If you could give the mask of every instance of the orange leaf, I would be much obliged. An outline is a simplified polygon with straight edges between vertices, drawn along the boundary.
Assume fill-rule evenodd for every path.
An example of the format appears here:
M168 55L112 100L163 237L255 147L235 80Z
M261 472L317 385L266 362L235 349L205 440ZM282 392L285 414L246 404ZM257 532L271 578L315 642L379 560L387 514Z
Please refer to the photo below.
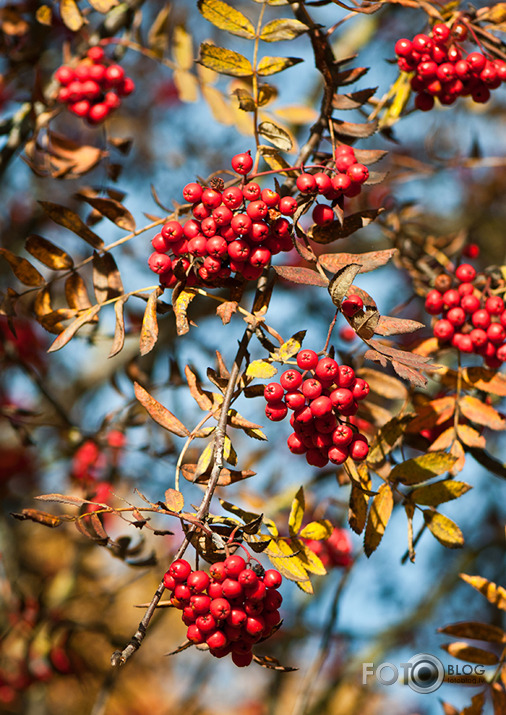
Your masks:
M506 419L499 414L493 407L484 403L476 397L466 395L460 399L459 404L460 409L465 416L471 421L488 427L494 430L502 430L506 429Z
M153 420L165 429L181 437L189 436L190 432L181 421L177 418L166 408L154 398L138 383L134 381L134 389L136 397L141 404L147 411Z

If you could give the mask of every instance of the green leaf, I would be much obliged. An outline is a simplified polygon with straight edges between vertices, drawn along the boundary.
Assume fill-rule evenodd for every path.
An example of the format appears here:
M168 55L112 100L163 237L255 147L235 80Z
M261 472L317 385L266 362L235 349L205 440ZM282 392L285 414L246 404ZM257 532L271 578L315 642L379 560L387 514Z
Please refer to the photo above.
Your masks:
M457 460L456 457L445 452L432 452L419 457L413 458L395 466L390 473L390 479L394 481L399 481L406 485L417 484L421 482L426 481L436 476L439 476L451 469Z
M290 135L283 129L274 123L269 121L260 122L258 129L259 134L268 141L282 151L291 151L293 144Z
M461 496L473 488L465 482L450 480L442 480L432 484L423 486L415 489L409 494L409 499L416 504L426 506L437 506L442 503L448 502Z
M247 17L231 6L221 0L199 0L198 4L198 8L204 18L220 29L224 30L234 35L248 39L255 39L255 30L253 25Z
M297 492L292 503L288 523L290 534L293 536L297 535L301 527L305 508L304 488L301 486Z
M301 58L291 57L275 57L265 56L259 63L257 67L257 74L261 76L269 76L283 71L303 61Z
M246 375L249 377L254 377L262 379L268 379L274 376L278 372L277 368L268 362L264 360L255 360L249 364L246 371Z
M222 74L239 77L246 77L253 75L253 68L249 60L242 55L234 51L208 43L201 43L200 50L199 63L207 68Z
M460 529L452 520L436 511L424 510L423 514L425 522L430 531L441 544L449 548L461 548L464 543L464 538Z
M301 22L295 19L278 18L269 22L263 27L260 35L260 39L266 42L270 42L285 41L294 39L308 30L308 26Z

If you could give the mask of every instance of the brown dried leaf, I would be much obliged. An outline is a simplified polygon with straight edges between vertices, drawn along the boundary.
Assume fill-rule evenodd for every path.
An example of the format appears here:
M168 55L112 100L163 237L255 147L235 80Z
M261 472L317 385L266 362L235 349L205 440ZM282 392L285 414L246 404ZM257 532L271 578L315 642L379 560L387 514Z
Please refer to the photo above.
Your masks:
M53 270L61 270L73 268L73 259L69 254L46 239L41 236L33 234L26 239L25 248L29 253L42 263Z
M249 470L233 470L222 467L218 481L218 486L227 486L255 475L256 472ZM209 480L209 475L201 474L195 478L197 471L197 464L187 464L181 466L181 472L186 480L200 484L207 484Z
M222 321L223 324L226 325L230 322L232 315L237 311L238 305L237 301L227 301L222 303L217 307L216 312Z
M506 589L480 576L472 576L461 573L460 576L463 580L484 595L491 604L502 610L506 610Z
M76 310L84 310L92 306L83 278L78 273L74 272L65 280L65 295L69 308Z
M286 666L282 666L277 659L270 656L265 655L261 656L253 654L253 660L262 667L275 670L281 672L293 672L299 669L298 668Z
M483 691L478 693L471 698L471 705L463 708L460 715L482 715L484 705L485 701L485 692Z
M466 386L469 386L482 391L502 397L506 397L506 375L493 370L489 370L481 367L471 367L463 370L462 378Z
M312 285L325 287L329 283L317 272L308 268L292 266L279 266L277 265L273 267L277 274L286 280L299 284Z
M128 296L121 298L115 302L114 306L115 312L115 330L113 342L108 358L112 358L121 351L124 345L125 335L124 306L128 297Z
M93 512L92 513L82 518L76 520L75 523L77 530L83 535L100 544L105 545L109 543L109 538L97 514Z
M357 534L361 534L365 526L367 518L367 508L369 500L369 495L363 489L370 490L371 484L371 480L365 465L360 465L356 474L359 478L359 482L354 478L351 479L351 489L348 516L348 521L351 529Z
M351 68L351 69L340 72L335 75L336 86L344 86L355 83L359 79L365 75L369 70L369 68L359 67Z
M182 422L176 417L165 407L154 398L138 383L134 381L134 389L136 397L140 403L147 411L154 421L165 429L178 436L183 437L189 436L190 432Z
M461 660L484 665L493 665L497 664L499 660L496 654L477 647L471 646L465 642L453 642L455 643L442 644L441 647L449 653L453 657Z
M497 626L492 625L485 623L470 621L463 621L446 626L438 629L438 632L455 637L484 641L501 644L506 642L506 632Z
M354 279L360 270L360 266L356 264L348 264L335 273L328 285L328 290L332 300L333 304L340 308L342 302L349 290L352 284Z
M43 285L45 281L44 277L39 272L28 260L17 256L6 248L0 248L0 253L7 261L12 271L18 280L24 284L30 286L36 286Z
M118 269L114 258L110 252L106 252L101 255L94 251L92 262L93 264L93 282L95 294L98 303L102 303L122 295L124 291L120 273Z
M370 88L347 94L335 94L332 102L333 108L341 111L346 110L357 109L367 102L375 93L378 88ZM362 160L357 158L357 161L364 163Z
M75 212L64 206L50 202L44 201L38 201L47 215L56 223L68 229L80 237L97 250L101 250L104 245L103 240L89 228Z
M41 495L35 497L35 499L42 501L65 504L73 506L80 507L87 503L95 503L83 498L70 495L65 495L54 493L49 494L45 494Z
M136 223L131 213L117 200L110 198L103 198L91 196L81 193L78 195L103 216L119 227L129 232L134 232L136 228Z
M63 522L69 520L60 516L56 516L52 514L29 508L24 508L21 513L11 513L11 516L19 520L29 520L53 528L60 526Z
M47 352L54 352L60 349L66 345L83 325L87 323L95 322L94 319L100 310L101 306L99 305L95 305L86 310L61 332L51 345Z
M354 263L360 265L360 273L372 271L384 265L394 256L398 253L398 249L387 249L385 250L368 252L360 254L342 253L320 254L318 261L322 267L329 271L334 272L346 265Z
M463 415L473 422L487 427L494 430L502 430L506 429L506 419L502 416L492 407L484 403L478 398L466 395L459 400L459 406Z
M372 500L369 512L364 539L364 550L368 558L375 550L381 541L393 509L393 495L391 487L387 482L380 486L378 493Z
M378 123L376 120L364 123L352 123L336 119L332 119L332 121L336 135L339 139L351 137L364 138L372 136L378 129Z
M379 371L368 368L362 368L357 371L357 375L368 382L370 389L377 394L387 399L404 400L408 398L408 390L401 381L394 377Z
M192 396L203 411L210 411L213 407L213 400L210 393L202 388L200 382L195 374L187 364L185 367L185 375L189 386L190 392Z
M184 499L183 495L180 491L170 488L165 491L164 502L168 509L175 512L179 512L183 510L184 504Z
M140 354L144 356L152 350L156 343L158 338L157 305L158 298L163 292L163 288L157 286L148 299L143 318L140 336Z
M339 239L344 238L352 234L371 223L382 213L384 209L379 208L360 211L344 217L342 224L338 221L322 226L313 226L308 233L309 238L314 241L321 244L327 244ZM359 264L361 259L358 259Z
M498 683L494 683L491 690L492 700L494 711L494 715L503 715L506 711L506 690ZM506 670L503 665L502 671Z

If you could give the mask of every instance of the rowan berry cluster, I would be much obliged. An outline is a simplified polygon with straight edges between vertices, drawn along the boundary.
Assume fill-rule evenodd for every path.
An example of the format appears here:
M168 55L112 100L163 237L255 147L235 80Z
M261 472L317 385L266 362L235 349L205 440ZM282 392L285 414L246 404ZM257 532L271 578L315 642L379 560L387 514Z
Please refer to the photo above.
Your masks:
M108 60L105 56L102 47L94 46L87 51L86 58L82 60L74 67L63 65L55 73L55 79L60 83L61 87L57 96L57 101L67 105L68 109L78 116L84 118L93 125L103 122L113 110L117 109L121 103L121 98L129 95L134 91L135 87L133 80L126 75L122 67Z
M308 465L323 467L330 461L335 464L342 464L349 456L355 461L361 461L367 456L369 449L367 438L359 432L354 432L353 427L341 418L355 415L358 409L358 402L369 394L369 385L365 380L356 377L353 369L346 365L340 365L330 357L319 357L313 350L303 349L297 355L297 364L303 373L291 368L282 374L279 381L265 385L264 396L267 402L265 413L270 420L279 421L285 418L289 409L293 411L289 421L294 431L287 440L290 451L295 454L304 454Z
M211 564L209 575L204 570L192 570L191 566L184 558L174 561L164 576L164 585L171 593L171 604L182 611L182 619L187 628L187 639L197 645L206 643L212 656L219 658L231 654L233 662L240 667L248 666L253 659L252 649L253 645L268 638L279 627L281 620L279 610L283 599L278 590L282 582L281 574L275 569L264 570L259 564L252 567L240 556L235 554L222 561Z
M193 218L182 223L176 220L168 221L151 241L154 251L148 259L149 268L159 275L161 286L172 288L178 280L184 279L187 286L198 285L221 285L234 273L248 280L257 280L273 255L292 250L292 223L286 218L293 216L297 208L297 201L291 196L281 197L278 192L267 188L262 189L258 183L244 179L242 185L224 188L222 180L211 182L213 186L203 186L196 182L187 184L183 190L183 198L192 205ZM247 152L232 157L232 167L239 174L245 177L251 170L253 163L252 156Z
M461 264L454 273L458 286L452 288L452 278L444 273L436 279L436 287L427 294L424 307L431 316L442 314L442 318L436 321L433 326L434 334L442 344L450 344L464 353L475 353L483 356L486 364L489 368L496 369L506 360L506 311L503 298L497 295L489 295L487 291L474 285L477 274L475 269L469 264Z
M316 540L307 539L305 542L310 549L318 556L327 570L334 567L346 567L350 566L353 560L351 555L352 547L349 535L347 530L335 527L328 539Z
M318 194L330 201L335 201L358 196L364 183L369 177L369 172L366 166L357 161L353 147L344 144L337 147L335 154L335 169L332 176L322 171L314 173L302 172L297 179L296 184L301 194ZM336 219L332 206L318 202L313 208L312 217L315 224L324 225Z
M423 111L430 111L434 106L436 97L442 105L452 105L459 96L470 96L476 103L486 103L491 95L491 90L497 89L506 78L506 62L499 59L489 59L483 52L475 51L466 53L461 44L468 36L468 28L461 22L456 22L451 28L442 23L435 23L430 34L418 34L411 40L403 38L398 40L395 47L399 67L402 71L414 72L411 82L411 87L416 93L414 106Z

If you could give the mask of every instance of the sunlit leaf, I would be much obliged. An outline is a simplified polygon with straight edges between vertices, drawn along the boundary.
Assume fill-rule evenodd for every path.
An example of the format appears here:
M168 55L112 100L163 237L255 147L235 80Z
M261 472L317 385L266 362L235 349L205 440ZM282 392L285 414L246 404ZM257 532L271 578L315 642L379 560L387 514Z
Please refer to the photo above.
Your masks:
M84 25L84 19L75 0L60 0L59 8L62 21L71 31L76 32Z
M289 152L292 148L293 144L290 135L281 127L270 121L262 121L258 127L258 133L265 139L282 151Z
M267 379L274 376L278 371L276 367L270 363L263 360L255 360L249 364L246 371L246 375L249 377L254 377L262 379Z
M258 64L257 69L257 73L261 76L269 76L283 71L303 61L301 58L291 57L271 57L267 56L262 58Z
M477 398L469 395L466 395L460 399L459 404L460 409L464 415L466 417L473 422L487 427L494 430L502 430L506 429L506 419L502 416L492 407L486 404Z
M32 234L26 239L25 246L26 250L33 256L42 263L53 270L61 270L73 268L73 259L67 252L55 245L50 241L40 236Z
M89 228L75 212L61 205L46 201L38 201L47 215L56 223L68 229L80 237L96 249L99 250L103 248L104 244L103 240Z
M159 296L163 293L163 289L158 286L150 295L147 302L142 323L140 337L140 354L144 355L150 352L153 348L157 341L159 331L157 317L157 303Z
M194 292L190 291L182 290L177 296L173 302L174 313L176 318L176 329L179 336L186 334L189 330L189 324L187 316L187 310L189 305L196 295Z
M255 29L250 20L235 8L221 0L198 0L198 8L204 18L220 29L224 30L234 35L248 39L255 39Z
M424 510L423 513L425 523L431 532L441 544L449 548L461 548L464 543L464 538L462 533L458 526L452 520L436 511Z
M266 42L274 42L292 40L309 30L308 26L301 22L295 19L279 18L266 23L261 30L260 39Z
M304 514L305 507L304 490L302 485L297 492L292 503L288 522L289 530L291 535L297 535L301 527Z
M472 646L465 642L453 642L455 643L444 644L440 646L449 653L453 657L461 660L484 665L494 665L498 663L499 659L496 654L486 650Z
M461 573L460 576L464 581L472 586L486 597L488 601L498 608L506 611L506 589L483 577L479 576L473 576Z
M202 43L200 47L199 63L205 67L221 74L240 77L247 77L253 75L253 68L249 60L242 55L234 51L208 43Z
M437 506L442 503L448 502L461 496L467 492L472 488L468 483L451 480L442 480L432 484L419 487L410 492L409 497L414 503L425 506Z
M147 411L154 421L165 429L178 436L183 437L188 436L190 433L183 423L177 418L165 407L154 398L138 383L134 381L134 390L137 399L140 403Z
M369 511L364 539L364 551L368 557L375 551L381 541L391 515L393 507L393 495L391 487L388 483L383 483L379 489L377 494L372 500Z
M330 521L324 519L312 521L305 525L299 532L299 537L311 540L323 540L328 538L332 534L333 527Z
M409 485L419 483L440 475L450 470L456 461L455 457L445 452L433 452L407 460L399 464L395 465L390 474L391 481L399 481L404 484Z
M93 320L100 310L101 306L99 305L95 305L86 310L78 317L73 320L58 336L49 348L47 352L54 352L65 346L83 325L87 323L94 322Z
M42 285L46 282L43 277L35 267L26 259L17 256L6 248L0 248L0 253L7 261L12 271L18 280L24 284L30 286L38 286Z
M465 638L496 643L500 644L506 642L506 632L501 628L490 624L472 621L463 621L446 626L438 629L438 632L460 638Z

